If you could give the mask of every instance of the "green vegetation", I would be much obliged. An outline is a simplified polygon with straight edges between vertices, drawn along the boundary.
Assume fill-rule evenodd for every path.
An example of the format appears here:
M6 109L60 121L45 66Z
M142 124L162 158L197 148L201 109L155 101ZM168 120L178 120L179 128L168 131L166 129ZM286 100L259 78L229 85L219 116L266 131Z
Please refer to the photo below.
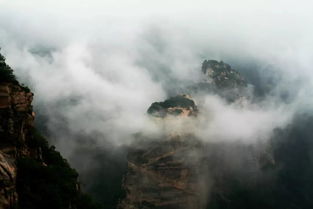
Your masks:
M10 82L14 84L20 85L21 87L26 93L30 92L30 90L25 84L21 84L21 86L13 73L13 69L8 65L7 65L5 61L5 57L0 53L0 83L3 82Z
M47 140L37 132L35 128L33 128L26 142L22 141L17 142L16 146L21 149L26 147L30 149L30 154L24 155L20 155L17 159L17 168L16 187L18 195L18 202L17 209L97 209L101 208L88 195L84 194L80 191L80 186L78 180L78 174L61 155L58 151L56 151L54 146L49 146ZM23 84L21 84L17 81L12 69L6 64L4 56L0 54L0 82L9 82L20 86L25 92L30 92L29 88Z
M180 96L171 97L171 98L167 100L162 103L160 103L164 108L177 107L190 108L188 107L196 108L195 104L193 100L187 98L187 97L179 95Z
M240 73L235 70L231 68L231 66L226 63L222 61L219 62L215 60L205 60L202 64L202 71L203 73L207 73L208 69L209 69L213 70L210 72L209 78L210 76L214 81L217 87L222 89L227 88L246 87L247 85L246 81L244 79L240 74Z
M29 87L22 83L21 86L23 90L27 93L31 92L29 88Z
M174 107L190 108L196 110L197 108L193 100L190 99L183 95L177 95L179 96L172 97L168 99L163 102L155 102L147 109L148 114L151 114L158 117L164 117L166 114L166 109ZM181 110L178 110L173 113L179 115Z
M4 56L0 54L0 82L11 82L17 84L18 84L18 80L17 82L15 75L13 74L13 70L6 64Z
M38 159L31 157L20 157L17 162L17 190L19 198L18 207L20 209L70 209L68 208L77 209L99 209L100 207L92 201L92 199L87 195L82 193L79 188L79 184L77 180L78 174L75 170L71 168L67 161L62 157L60 153L56 151L54 146L49 147L47 140L43 137L34 129L32 132L32 138L26 142L29 147L34 150L37 150Z

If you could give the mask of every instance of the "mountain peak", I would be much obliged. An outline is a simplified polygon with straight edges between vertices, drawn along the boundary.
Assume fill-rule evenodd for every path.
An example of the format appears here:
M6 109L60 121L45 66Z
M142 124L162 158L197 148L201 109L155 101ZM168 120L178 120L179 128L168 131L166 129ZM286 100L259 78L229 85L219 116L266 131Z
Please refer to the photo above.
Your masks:
M178 95L170 98L162 102L155 102L149 107L147 111L150 115L163 118L169 115L176 116L196 116L198 111L197 107L194 101L192 100L190 95L182 94L184 95Z
M202 71L206 76L207 82L212 83L214 83L217 87L222 89L231 88L239 88L246 87L247 83L240 73L233 69L232 68L229 64L225 63L222 61L219 62L215 60L205 60L202 64Z

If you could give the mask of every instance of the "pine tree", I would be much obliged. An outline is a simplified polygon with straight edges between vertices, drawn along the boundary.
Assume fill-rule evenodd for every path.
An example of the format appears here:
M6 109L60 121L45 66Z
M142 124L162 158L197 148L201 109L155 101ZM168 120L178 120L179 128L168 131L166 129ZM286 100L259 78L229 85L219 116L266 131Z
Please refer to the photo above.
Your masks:
M9 82L18 83L14 74L13 75L13 71L10 66L6 64L5 59L5 58L0 52L0 82Z

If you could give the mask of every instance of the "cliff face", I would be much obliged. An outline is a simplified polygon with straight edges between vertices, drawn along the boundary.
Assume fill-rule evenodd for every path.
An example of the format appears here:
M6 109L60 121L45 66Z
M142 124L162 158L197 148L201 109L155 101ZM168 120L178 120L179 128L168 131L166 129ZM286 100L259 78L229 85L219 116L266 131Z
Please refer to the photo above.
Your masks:
M0 141L1 139L0 149L0 208L13 208L16 204L18 198L16 188L16 178L17 174L16 159L21 156L31 156L36 158L40 158L40 151L31 149L26 145L26 141L30 138L30 131L33 126L34 115L31 104L34 95L30 92L27 92L24 88L18 85L10 83L0 83Z
M149 208L178 209L176 208L184 209L201 208L203 201L199 188L202 183L198 177L201 167L200 160L195 156L192 157L193 164L188 163L191 159L190 154L191 150L198 150L201 146L197 141L193 141L191 137L182 138L178 136L177 137L165 138L164 141L153 140L148 142L143 140L135 150L130 151L128 159L128 172L125 177L123 186L127 193L125 198L121 203L119 208L129 209L142 208L151 209Z
M12 70L5 62L4 58L0 53L0 209L86 209L90 208L94 209L99 208L91 199L80 191L77 172L71 168L67 161L56 151L54 146L49 146L47 140L38 133L34 126L35 115L32 107L33 93L26 87L19 84L14 75Z
M126 193L125 197L120 203L118 209L203 209L208 207L217 208L213 205L208 206L208 201L212 196L213 202L220 199L228 204L227 195L232 196L232 188L238 180L237 176L244 175L248 176L246 186L254 185L258 177L257 172L261 166L260 161L265 155L257 156L258 151L252 147L233 144L228 145L216 143L208 144L196 138L186 123L180 132L175 131L174 127L165 127L170 132L164 132L163 136L152 139L147 136L139 135L128 154L128 171L124 178L123 187ZM201 91L205 93L215 93L223 97L230 102L236 101L242 97L241 91L247 87L247 83L239 73L231 68L228 64L211 60L203 62L202 70L204 78L202 83L194 86L196 91ZM170 98L162 102L155 102L148 108L147 112L152 118L157 118L156 122L164 126L168 126L167 119L180 121L193 117L196 119L201 113L195 103L190 96L184 95L179 95ZM232 159L241 158L245 160L240 161L240 165L232 166ZM235 167L247 167L247 169L237 171ZM237 154L235 150L240 150Z
M168 131L161 137L152 139L147 136L139 135L128 155L128 171L124 179L123 187L126 192L126 196L120 203L119 208L125 209L200 209L205 207L206 203L207 185L210 184L204 176L207 171L207 164L203 163L203 143L192 134L187 131L183 134L174 129L169 128L169 133ZM153 118L159 118L156 122L168 126L167 119L174 120L183 120L192 117L196 118L199 112L196 104L190 96L186 95L178 95L161 102L155 102L148 108L147 113ZM182 127L187 130L190 127Z
M119 206L119 208L128 209L146 208L147 209L154 208L175 209L179 208L184 209L195 209L200 208L203 203L199 192L199 188L201 183L198 174L201 169L200 159L196 155L191 157L191 152L200 149L202 144L191 135L180 136L170 132L169 136L165 135L160 139L149 139L144 136L137 136L138 140L128 154L128 171L125 177L123 186L126 192L126 196ZM161 102L153 103L147 111L153 117L161 117L163 121L168 117L187 117L196 116L198 111L197 107L192 99L185 95L180 95ZM192 160L192 164L189 163Z

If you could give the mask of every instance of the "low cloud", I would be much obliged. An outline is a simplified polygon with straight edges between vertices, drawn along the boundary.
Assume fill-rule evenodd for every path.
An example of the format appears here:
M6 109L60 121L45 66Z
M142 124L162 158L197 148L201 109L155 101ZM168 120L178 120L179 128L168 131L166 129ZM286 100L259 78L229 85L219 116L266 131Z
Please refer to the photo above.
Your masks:
M74 158L83 146L92 144L98 150L113 150L117 147L131 144L133 134L143 132L152 135L168 132L191 132L205 142L211 142L255 144L260 141L265 142L271 138L275 129L287 127L295 114L312 112L312 95L313 79L312 68L313 47L312 13L309 8L313 4L307 0L302 4L289 1L280 2L250 1L241 0L234 3L223 1L217 3L182 1L171 1L167 7L164 2L149 4L143 1L127 1L123 4L99 1L88 2L88 9L84 1L65 1L58 6L52 0L39 7L42 1L32 0L25 3L18 1L0 1L0 45L9 65L13 68L20 81L30 86L35 95L34 106L37 113L37 124L49 136L49 140L83 173L89 169L80 167L81 158ZM193 95L200 111L198 117L181 120L167 120L162 126L146 114L147 109L154 101L163 101L168 97L184 91L186 87L202 81L201 64L204 59L222 60L241 72L251 85L252 91L242 102L230 104L220 97L211 93L204 95ZM91 155L86 154L86 163Z
M147 10L154 11L149 15L145 11L132 16L130 11L123 13L117 9L111 12L117 15L111 15L105 12L101 15L96 7L102 5L96 0L89 11L83 10L80 3L73 7L79 9L71 15L67 14L71 0L62 6L38 9L28 6L37 3L33 0L29 4L4 2L1 11L0 44L9 64L13 67L21 81L30 85L35 94L35 108L47 118L47 129L51 138L56 139L55 143L62 143L68 134L59 132L61 120L66 124L68 132L86 134L101 133L106 138L117 144L127 144L128 138L131 134L145 130L155 131L154 123L147 117L146 110L153 101L161 101L190 85L201 81L201 63L205 58L222 60L242 69L242 73L247 76L255 87L267 92L257 103L240 106L228 104L216 96L209 95L202 101L202 114L198 134L218 140L253 140L269 138L270 134L273 129L287 124L293 113L299 109L307 108L312 103L310 90L312 85L310 42L312 31L306 27L308 22L306 9L293 10L290 2L282 7L291 13L283 13L279 16L271 11L280 5L274 3L269 8L259 2L251 5L252 14L234 5L224 6L225 13L221 13L223 4L212 4L207 14L200 5L190 7L185 13L194 15L187 18L179 8L175 17L167 10L162 13L147 6ZM59 147L66 155L70 155L70 150ZM257 14L269 15L262 17ZM258 79L253 78L257 73ZM268 24L269 19L274 21ZM109 7L114 7L113 2ZM292 28L290 22L294 23Z

